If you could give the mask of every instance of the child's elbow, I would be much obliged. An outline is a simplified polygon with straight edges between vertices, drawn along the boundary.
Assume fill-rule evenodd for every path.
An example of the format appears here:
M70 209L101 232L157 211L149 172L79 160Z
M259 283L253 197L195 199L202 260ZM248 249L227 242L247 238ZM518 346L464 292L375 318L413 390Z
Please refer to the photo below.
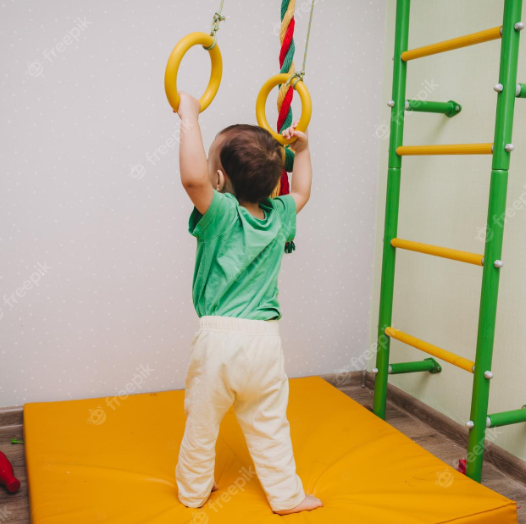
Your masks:
M296 211L298 214L305 205L306 205L310 198L310 190L309 192L304 194L302 193L293 193L292 195L295 201L296 205Z
M184 189L189 190L195 190L205 186L209 181L207 176L197 176L199 177L193 176L181 176L181 182Z

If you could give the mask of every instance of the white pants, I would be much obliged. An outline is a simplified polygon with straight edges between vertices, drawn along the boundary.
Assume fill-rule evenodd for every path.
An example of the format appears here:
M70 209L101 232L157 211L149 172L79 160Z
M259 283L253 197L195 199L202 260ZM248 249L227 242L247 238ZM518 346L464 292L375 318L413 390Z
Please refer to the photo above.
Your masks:
M200 317L200 327L192 343L191 358L186 379L184 409L187 417L185 431L180 450L176 473L179 500L188 507L201 507L209 496L214 482L215 448L221 420L232 404L242 430L259 479L272 509L276 511L293 508L303 501L305 494L301 481L297 474L290 436L290 427L286 415L288 399L288 378L285 372L278 319L267 321L215 316Z

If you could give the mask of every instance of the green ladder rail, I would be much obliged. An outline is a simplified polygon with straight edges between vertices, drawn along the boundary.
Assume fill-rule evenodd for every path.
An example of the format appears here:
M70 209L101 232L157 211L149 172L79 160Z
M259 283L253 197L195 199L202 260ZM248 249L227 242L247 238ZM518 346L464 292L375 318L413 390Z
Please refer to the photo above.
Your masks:
M514 148L511 142L515 99L526 98L526 84L517 83L519 36L525 24L521 22L522 0L505 0L502 26L497 27L408 51L410 0L397 0L392 95L392 100L388 102L391 112L386 204L378 330L378 340L375 372L374 414L385 420L388 374L428 371L435 374L441 370L431 362L422 362L390 364L390 339L395 339L473 373L473 386L470 419L466 424L469 429L467 465L466 475L475 480L481 482L486 428L526 422L526 408L488 415L488 407L495 328L500 271L503 265L501 260L504 222L492 220L505 213L508 174L511 154ZM401 239L397 237L402 157L409 155L438 155L442 154L492 154L492 164L487 224L487 235L484 254L480 255ZM436 112L451 117L460 112L461 106L455 102L425 102L406 99L407 63L412 60L498 39L501 43L499 82L494 88L498 95L493 143L416 146L403 146L405 111ZM393 328L392 321L396 249L404 249L482 266L482 282L475 363Z

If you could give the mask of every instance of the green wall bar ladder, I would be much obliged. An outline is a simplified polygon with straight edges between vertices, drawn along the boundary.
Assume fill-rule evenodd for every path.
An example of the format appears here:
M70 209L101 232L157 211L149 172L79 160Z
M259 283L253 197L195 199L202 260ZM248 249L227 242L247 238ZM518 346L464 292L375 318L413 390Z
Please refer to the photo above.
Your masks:
M519 36L525 25L521 22L522 0L505 0L502 30L500 36L497 31L494 39L501 36L501 48L499 82L495 87L498 95L493 146L487 229L491 233L486 240L479 315L479 322L473 384L470 419L466 424L469 430L467 467L466 475L480 483L482 472L483 454L487 424L504 425L526 421L526 409L488 415L489 387L493 375L491 371L500 272L503 265L501 260L504 221L492 219L504 215L506 208L507 181L511 153L514 147L511 141L515 98L526 98L526 84L517 84ZM390 348L390 337L385 334L385 329L392 326L392 319L396 249L390 242L397 237L402 159L396 152L398 147L403 146L404 110L426 112L437 112L452 116L461 110L460 106L452 101L446 103L414 100L405 101L406 89L407 62L402 59L402 53L408 50L410 0L397 0L393 71L392 99L388 104L391 108L389 155L379 314L375 388L373 411L380 418L385 419L388 375L419 370L414 368L406 372L404 366L419 367L422 363L389 364ZM425 57L426 53L421 53L414 58ZM455 49L459 46L450 45L448 50ZM412 53L406 53L405 58Z

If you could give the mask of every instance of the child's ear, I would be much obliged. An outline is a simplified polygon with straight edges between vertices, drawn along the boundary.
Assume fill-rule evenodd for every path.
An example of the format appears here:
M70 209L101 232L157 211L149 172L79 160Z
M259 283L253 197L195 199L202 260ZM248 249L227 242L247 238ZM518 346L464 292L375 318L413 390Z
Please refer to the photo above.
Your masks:
M217 170L215 176L215 178L214 182L215 188L218 192L222 192L225 188L226 183L226 179L224 174L221 170Z

